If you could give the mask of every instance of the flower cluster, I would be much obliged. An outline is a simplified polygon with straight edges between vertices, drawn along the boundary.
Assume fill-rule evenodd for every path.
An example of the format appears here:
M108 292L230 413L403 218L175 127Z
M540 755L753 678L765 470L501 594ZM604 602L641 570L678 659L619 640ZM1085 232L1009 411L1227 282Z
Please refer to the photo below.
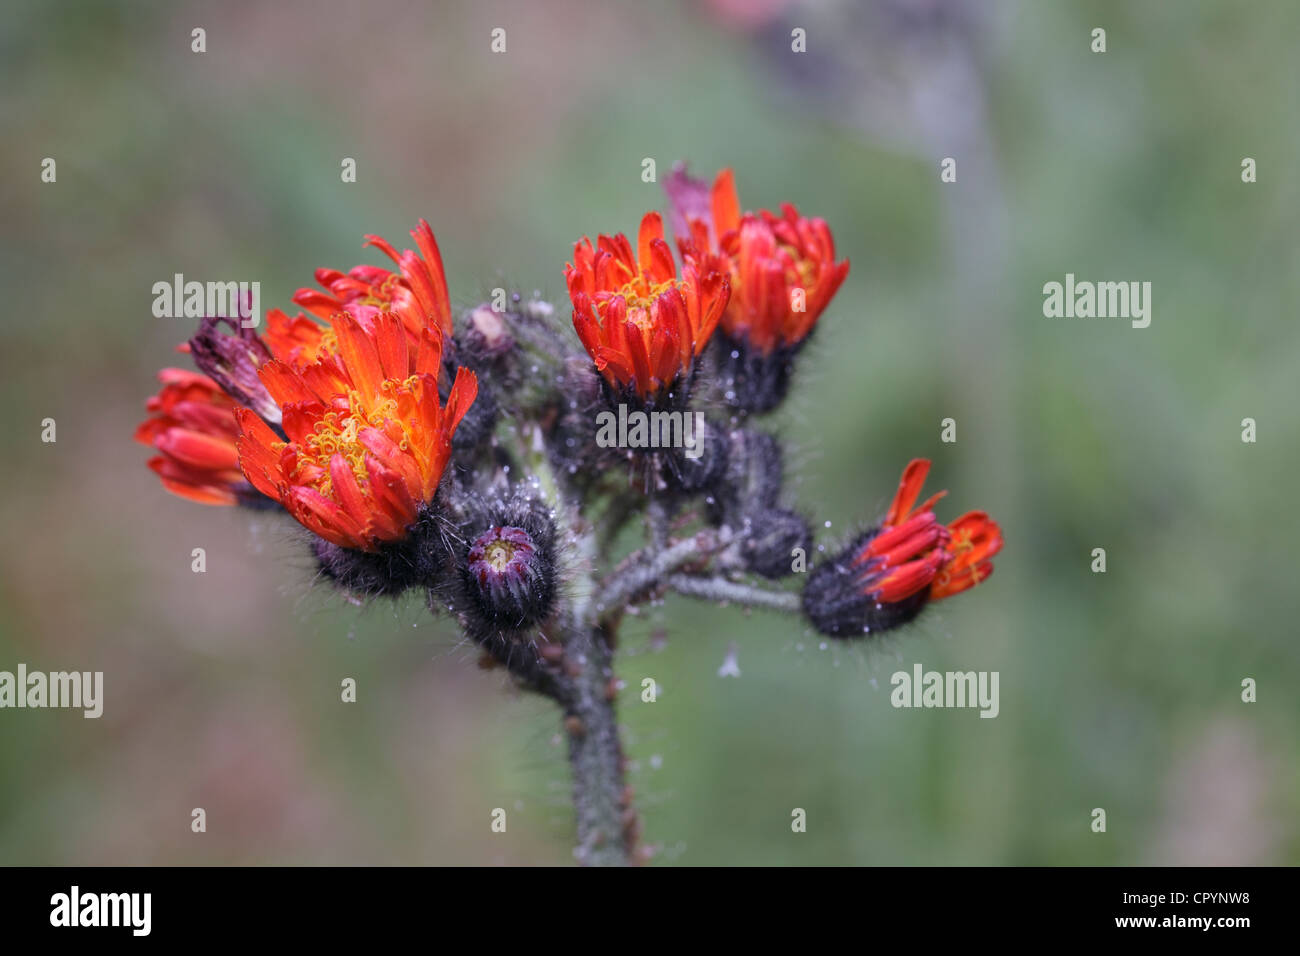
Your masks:
M423 220L412 233L414 248L400 251L380 237L366 237L391 263L315 271L316 286L295 292L296 315L272 307L260 332L238 317L208 316L184 346L198 371L165 368L135 438L155 451L148 463L168 491L193 501L282 511L297 521L320 576L353 601L421 592L432 613L449 613L489 667L504 667L519 685L553 699L562 708L574 774L580 860L617 862L633 858L640 825L631 803L613 708L620 686L611 661L621 619L634 605L669 594L796 612L813 628L834 638L861 638L907 624L931 603L968 590L988 577L1003 541L999 525L978 510L943 525L933 510L942 493L918 503L930 462L911 461L885 517L838 552L807 567L807 555L819 553L809 519L789 499L781 437L760 423L787 398L802 351L849 275L828 225L785 203L778 212L742 210L730 169L707 184L678 167L666 182L674 246L657 211L642 217L634 245L623 233L578 241L564 270L572 323L558 320L552 304L495 289L492 301L454 312L437 240ZM638 516L646 529L642 546L623 552Z
M434 496L450 454L452 434L477 394L474 372L458 369L444 408L438 396L444 337L450 333L451 310L438 249L430 228L423 220L412 234L421 250L398 253L384 240L368 236L398 264L399 273L362 265L347 274L321 269L316 276L329 293L303 288L293 299L325 323L271 309L264 337L237 320L209 317L186 346L204 374L165 369L163 391L148 403L152 417L137 429L137 438L161 452L152 465L172 490L211 504L234 504L249 497L250 488L282 506L309 530L335 545L373 552L384 542L399 540Z
M572 558L592 509L607 523L600 540L612 542L626 517L641 510L660 523L655 538L694 520L719 546L682 571L666 567L626 594L628 600L672 586L674 573L778 580L806 570L790 559L813 548L809 521L786 501L780 440L752 423L786 398L797 357L848 276L828 224L785 203L779 212L742 210L730 169L707 184L678 167L666 182L676 253L657 211L642 217L634 245L623 233L578 241L564 270L575 340L546 303L512 298L454 313L437 240L424 220L411 232L415 248L400 251L379 236L365 237L392 265L316 270L317 286L294 293L297 315L271 308L261 334L234 318L209 316L185 346L199 370L165 369L136 438L157 452L149 462L168 490L201 503L281 508L306 529L322 575L353 594L378 595L424 587L432 607L450 607L476 641L531 681L545 668L535 645L559 619ZM909 464L894 503L878 526L808 573L800 600L805 618L824 633L842 637L881 631L913 619L928 602L957 594L987 577L1002 540L998 526L980 511L941 525L931 510L938 496L916 505L929 462ZM653 436L647 447L607 447L593 422L617 408L624 423L629 411L647 417L626 434ZM673 434L690 436L685 451Z

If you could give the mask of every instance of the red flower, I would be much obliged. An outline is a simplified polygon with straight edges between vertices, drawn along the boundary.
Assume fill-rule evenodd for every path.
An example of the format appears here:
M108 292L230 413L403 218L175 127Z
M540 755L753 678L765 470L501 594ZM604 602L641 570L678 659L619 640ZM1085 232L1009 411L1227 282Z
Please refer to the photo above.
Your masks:
M674 208L674 227L682 254L687 260L714 265L721 257L730 269L732 295L721 324L731 338L745 341L764 355L802 343L850 271L848 259L836 264L834 238L824 219L802 217L792 204L782 204L780 217L766 210L742 215L731 169L721 170L707 196L704 182L691 179L682 168L676 169L665 185Z
M818 630L833 637L852 637L892 629L913 620L930 601L946 598L974 586L993 572L992 558L1002 547L1001 530L984 512L969 512L946 526L939 523L932 507L946 492L939 493L916 505L931 462L916 458L905 469L896 495L881 525L865 533L836 558L818 565L808 577L801 600L804 612Z
M262 420L262 430L273 435L281 423L281 407L264 383L263 372L280 379L300 372L325 402L356 388L351 370L366 366L356 356L342 357L336 326L322 324L300 313L292 319L279 309L271 309L263 337L236 320L220 317L204 318L196 335L180 350L190 352L204 375L164 369L165 382L176 381L149 403L150 412L169 410L139 426L136 438L165 452L149 462L171 491L210 503L233 503L241 496L258 497L234 470L239 466L233 438L240 431L233 412L241 405ZM403 379L421 369L438 378L442 337L452 331L452 315L438 246L429 225L423 219L412 234L420 251L398 252L383 239L368 235L368 243L380 247L400 266L400 274L369 266L358 266L348 275L322 268L315 275L330 292L301 289L293 299L327 321L347 312L367 336L387 349L385 373L397 354L392 329L401 333L401 351L410 367L391 375Z
M451 453L451 436L478 392L474 372L459 369L444 408L438 394L442 336L436 327L425 330L419 349L412 356L403 319L395 313L377 313L368 324L344 312L333 315L331 331L339 349L299 368L278 359L266 363L260 370L261 381L282 411L285 441L256 414L245 408L237 409L239 462L252 486L282 504L303 526L338 546L376 552L381 543L402 539L422 506L432 500Z
M896 603L928 588L929 599L936 600L957 594L987 578L994 571L991 559L1002 547L1001 528L982 511L969 512L945 527L938 523L932 507L947 491L937 493L918 506L914 507L929 470L930 461L916 458L905 468L897 494L879 530L854 554L853 563L859 570L861 590L880 603Z
M234 414L236 404L215 381L199 373L177 368L165 368L157 374L163 386L157 395L149 399L146 406L151 416L136 429L135 440L156 449L160 454L150 459L147 465L157 473L168 491L191 500L213 505L233 505L252 493L240 470L236 445L237 426Z
M671 251L664 240L661 216L651 211L641 221L636 253L624 235L600 236L594 248L586 236L574 246L574 263L566 265L565 274L572 303L574 327L596 366L612 387L629 390L647 402L669 391L680 377L689 374L717 325L730 295L727 273L688 262L679 280Z
M303 288L294 293L293 301L321 319L328 321L335 313L347 311L363 321L383 312L394 312L399 315L413 343L418 343L425 327L436 326L448 337L453 333L453 318L441 256L434 234L423 218L411 234L419 249L399 252L382 237L368 235L366 244L376 246L399 266L397 273L379 267L359 265L346 274L333 269L321 268L314 275L325 291ZM309 334L308 330L294 319L295 329L285 330ZM282 330L286 323L276 319Z

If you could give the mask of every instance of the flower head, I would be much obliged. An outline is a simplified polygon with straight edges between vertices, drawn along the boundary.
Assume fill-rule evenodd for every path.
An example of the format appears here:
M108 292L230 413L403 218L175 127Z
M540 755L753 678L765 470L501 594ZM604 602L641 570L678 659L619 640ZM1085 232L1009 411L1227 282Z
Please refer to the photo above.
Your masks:
M163 388L145 404L151 416L136 428L135 440L160 452L147 465L159 475L165 488L172 493L204 504L233 505L256 495L240 471L236 443L238 429L235 418L236 403L214 380L199 373L177 368L164 368L157 374Z
M438 393L442 337L436 326L427 330L413 355L401 316L390 312L378 313L367 323L343 311L331 317L331 330L338 348L299 368L278 359L265 363L259 377L282 412L284 437L276 434L254 411L237 410L239 463L252 486L279 502L303 525L334 545L366 551L377 551L382 543L400 540L436 491L451 453L451 438L478 390L474 373L460 368L443 407Z
M418 249L399 252L382 237L368 235L366 244L376 246L398 265L398 273L375 266L360 265L345 273L326 268L317 269L315 277L325 291L304 288L295 293L292 300L318 318L328 321L335 313L348 312L363 322L383 312L397 313L413 343L418 343L426 327L435 326L448 338L453 332L453 319L448 290L439 248L430 226L423 218L411 233ZM299 323L296 328L285 330L310 335L310 331ZM286 323L277 318L277 324L284 328Z
M574 262L565 269L575 329L597 368L612 387L631 392L647 403L662 397L692 371L696 357L703 351L727 304L730 280L725 272L688 262L679 279L673 256L663 237L662 218L652 211L641 220L636 252L624 235L600 236L595 247L586 236L574 246Z
M712 261L720 256L726 260L730 271L732 295L721 321L725 333L768 356L777 350L795 347L805 340L849 272L849 260L836 263L833 234L824 219L802 217L791 203L782 204L780 216L766 210L742 214L731 168L720 171L710 189L678 167L665 184L674 208L675 231L684 257L698 261Z
M881 524L862 535L834 560L819 566L810 576L804 593L804 610L819 630L834 636L847 636L892 628L915 618L929 601L949 597L976 585L993 573L992 557L1002 548L1001 528L982 511L969 512L946 526L939 523L932 508L947 492L940 492L916 505L931 462L917 458L907 465L892 503Z

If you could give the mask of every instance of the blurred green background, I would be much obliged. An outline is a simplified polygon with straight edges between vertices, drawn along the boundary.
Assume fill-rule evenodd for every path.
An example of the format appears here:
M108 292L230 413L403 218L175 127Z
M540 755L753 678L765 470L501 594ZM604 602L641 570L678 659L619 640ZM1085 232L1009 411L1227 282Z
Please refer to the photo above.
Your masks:
M1299 6L1289 1L1153 3L763 2L301 3L6 3L0 22L1 406L0 668L104 670L105 713L0 710L0 863L553 863L571 860L570 780L551 705L513 692L416 603L359 609L316 587L291 522L191 504L163 493L131 433L188 322L151 316L152 283L172 276L261 279L263 308L284 304L318 267L382 261L360 243L372 231L403 245L417 217L429 218L443 246L454 302L468 307L501 281L562 297L561 269L579 235L633 229L644 210L664 207L660 186L641 182L642 159L688 159L701 175L731 164L747 209L790 202L829 221L853 270L802 361L796 393L779 420L792 445L793 494L831 544L883 510L909 457L933 457L932 488L950 488L941 517L982 506L1001 521L1007 542L992 580L886 641L828 647L794 620L671 601L628 622L620 651L621 713L645 835L660 864L1085 864L1300 863L1300 722L1295 570L1300 262L1296 160L1300 147ZM1153 282L1153 324L1043 318L1041 286L1065 276ZM917 662L932 670L999 670L1002 712L892 709L888 676ZM734 640L742 677L716 675ZM208 833L190 833L190 808L207 809ZM958 182L939 182L941 158L958 159ZM656 704L639 701L643 676L661 684ZM358 182L340 183L341 158L357 159ZM1258 184L1240 182L1244 156L1258 160ZM508 809L507 834L489 832L494 807ZM1092 807L1107 809L1108 833L1090 832ZM489 52L492 28L507 29L507 53ZM346 676L360 685L356 705L338 700ZM790 52L793 27L807 29L808 53ZM40 442L42 418L57 419L57 444ZM1242 678L1258 680L1258 703L1240 701ZM207 573L191 573L191 548L207 549ZM807 809L807 833L791 833L791 808ZM1090 573L1094 547L1107 549L1108 573ZM1242 418L1258 421L1258 443L1241 442ZM957 419L958 442L939 441L944 417ZM207 53L190 52L192 28L207 30ZM1105 55L1088 49L1096 26L1108 30ZM38 177L45 156L57 159L57 184Z

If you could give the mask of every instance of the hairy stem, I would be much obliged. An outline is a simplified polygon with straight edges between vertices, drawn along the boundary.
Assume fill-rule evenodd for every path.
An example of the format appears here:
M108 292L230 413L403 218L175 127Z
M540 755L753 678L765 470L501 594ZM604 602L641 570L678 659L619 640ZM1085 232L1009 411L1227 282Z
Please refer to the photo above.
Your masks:
M542 690L562 707L572 773L577 835L576 858L583 865L622 866L632 862L640 824L631 803L631 791L625 786L625 765L614 706L617 686L612 661L616 625L599 624L593 598L598 585L595 569L599 554L599 531L563 505L563 491L539 441L531 449L531 466L544 493L556 504L555 520L564 527L574 547L567 557L572 584L568 606L561 616L563 659L551 685Z
M800 595L794 592L771 590L741 582L736 582L721 578L703 578L682 574L674 574L667 578L667 586L677 593L716 602L725 602L791 613L799 613L801 606Z
M574 854L584 865L625 865L631 862L640 824L631 803L631 792L624 785L625 762L618 733L614 704L614 675L612 665L612 634L602 627L592 625L570 635L565 647L572 677L569 698L564 702L574 789L578 844Z
M665 575L693 562L705 559L718 549L726 539L711 531L703 531L667 546L647 548L630 555L609 575L596 599L595 611L601 620L611 620L623 611L626 605L634 600L642 593L660 584Z

